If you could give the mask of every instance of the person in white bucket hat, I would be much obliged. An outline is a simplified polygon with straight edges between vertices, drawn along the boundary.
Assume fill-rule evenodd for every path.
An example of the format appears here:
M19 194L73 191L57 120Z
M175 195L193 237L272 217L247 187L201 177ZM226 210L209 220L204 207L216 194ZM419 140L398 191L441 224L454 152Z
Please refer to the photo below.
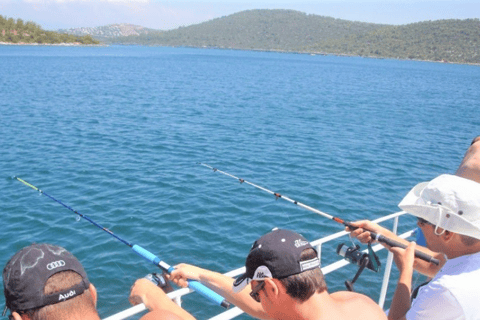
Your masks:
M368 229L409 245L407 249L387 248L395 254L395 261L400 272L397 286L388 316L391 319L480 319L480 301L478 297L480 293L480 226L480 136L475 138L466 153L455 175L444 174L428 182L420 183L411 190L399 204L401 209L417 217L417 224L421 229L425 237L427 248L410 243L396 236L392 232L369 221L359 221L352 224L360 228L350 233L364 243L372 240ZM430 282L419 289L415 298L411 303L412 275L414 269L432 278ZM440 267L414 258L414 249L423 251L441 260Z
M454 175L443 174L429 182L420 183L411 190L400 203L399 207L403 210L417 217L427 221L435 226L435 233L445 232L446 230L471 237L476 239L480 239L480 183Z

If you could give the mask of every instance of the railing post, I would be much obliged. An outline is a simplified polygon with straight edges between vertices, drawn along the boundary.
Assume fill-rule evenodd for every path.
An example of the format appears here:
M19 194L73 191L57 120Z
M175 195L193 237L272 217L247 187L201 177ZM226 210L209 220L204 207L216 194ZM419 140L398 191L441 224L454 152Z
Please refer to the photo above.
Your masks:
M319 260L320 260L320 264L321 266L321 261L322 247L322 243L321 243L317 245L316 248Z
M182 296L178 296L174 298L173 301L178 305L181 307L182 302L181 297Z
M389 251L387 258L381 290L378 305L383 309L384 305L390 277L393 259L393 253ZM399 218L398 216L394 218L394 220L392 232L397 235L398 222Z

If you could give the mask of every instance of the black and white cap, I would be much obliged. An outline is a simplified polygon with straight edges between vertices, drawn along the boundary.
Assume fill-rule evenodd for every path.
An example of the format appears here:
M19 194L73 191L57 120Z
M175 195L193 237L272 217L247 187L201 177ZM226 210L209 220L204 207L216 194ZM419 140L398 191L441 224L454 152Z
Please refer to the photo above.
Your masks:
M246 259L246 272L235 281L233 285L233 291L237 293L244 289L252 280L263 280L266 278L274 278L279 279L304 272L320 266L320 261L318 257L305 261L300 261L301 253L306 249L312 249L316 251L305 238L301 235L292 231L281 229L274 229L274 230L255 241Z
M6 265L3 271L3 275L4 293L6 301L6 307L3 314L5 314L8 308L12 311L23 311L57 303L73 298L81 294L88 288L90 284L84 269L80 262L69 252L65 249L61 247L48 244L32 244L16 253L9 261ZM51 276L59 272L69 270L77 273L82 277L82 281L78 284L65 290L48 295L44 294L44 288L47 281Z

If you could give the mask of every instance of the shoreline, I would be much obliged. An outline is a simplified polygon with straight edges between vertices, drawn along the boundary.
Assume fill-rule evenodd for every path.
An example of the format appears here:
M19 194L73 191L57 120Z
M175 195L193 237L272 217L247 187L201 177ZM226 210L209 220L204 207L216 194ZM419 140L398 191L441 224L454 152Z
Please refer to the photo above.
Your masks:
M108 46L104 44L83 44L79 42L71 43L28 43L20 42L16 43L6 42L0 42L0 45L11 46L65 46L69 47L76 46Z
M355 57L371 59L387 59L401 61L412 61L450 64L476 66L480 66L480 63L457 62L447 61L424 60L416 59L398 58L386 57L366 56L354 55L343 53L310 52L304 51L287 51L279 50L257 49L242 49L232 48L210 47L183 46L186 48L209 49L236 50L243 51L266 52L271 52L293 54L298 54L314 56L327 56L350 57ZM45 43L25 43L21 42L17 43L5 42L0 42L0 45L11 46L53 46L76 47L107 47L113 45L104 43L96 44L83 44L78 42L72 43L51 43L53 44ZM115 45L138 46L154 47L160 45L153 45L123 44L112 44ZM176 46L159 46L162 47L178 47Z

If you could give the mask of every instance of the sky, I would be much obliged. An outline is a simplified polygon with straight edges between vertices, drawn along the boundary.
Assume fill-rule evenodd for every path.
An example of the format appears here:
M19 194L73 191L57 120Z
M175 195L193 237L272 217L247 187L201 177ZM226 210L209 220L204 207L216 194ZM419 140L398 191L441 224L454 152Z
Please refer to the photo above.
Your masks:
M355 21L400 25L422 21L446 19L457 19L480 18L480 0L325 0L251 0L245 1L231 0L77 0L0 0L0 16L34 22L48 30L54 30L62 28L95 27L118 23L128 23L155 29L167 30L199 23L245 10L256 9L291 9L307 13Z

